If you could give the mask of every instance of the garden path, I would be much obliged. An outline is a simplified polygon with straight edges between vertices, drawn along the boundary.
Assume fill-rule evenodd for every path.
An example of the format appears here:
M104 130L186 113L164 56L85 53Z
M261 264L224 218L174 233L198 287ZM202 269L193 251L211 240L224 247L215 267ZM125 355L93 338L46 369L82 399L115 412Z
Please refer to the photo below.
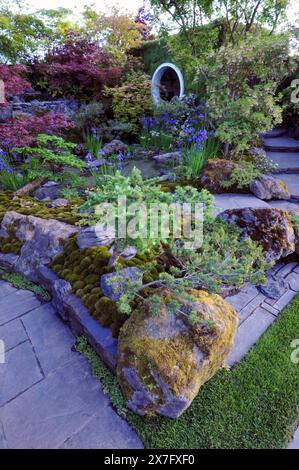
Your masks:
M16 289L4 281L0 281L0 341L0 399L0 448L100 448L109 449L126 448L130 449L143 447L141 442L127 423L114 412L109 403L109 398L102 392L100 382L92 377L90 367L85 358L73 349L75 339L68 327L58 318L50 304L41 304L31 292ZM5 344L5 363L1 363L1 348Z

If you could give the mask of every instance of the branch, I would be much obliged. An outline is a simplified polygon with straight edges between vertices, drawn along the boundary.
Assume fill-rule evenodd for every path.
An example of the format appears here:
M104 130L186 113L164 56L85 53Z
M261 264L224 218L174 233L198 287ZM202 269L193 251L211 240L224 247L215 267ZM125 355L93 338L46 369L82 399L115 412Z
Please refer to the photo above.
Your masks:
M27 184L15 192L14 193L14 197L17 197L21 195L25 194L41 186L42 182L43 183L45 179L46 178L40 177L29 183Z

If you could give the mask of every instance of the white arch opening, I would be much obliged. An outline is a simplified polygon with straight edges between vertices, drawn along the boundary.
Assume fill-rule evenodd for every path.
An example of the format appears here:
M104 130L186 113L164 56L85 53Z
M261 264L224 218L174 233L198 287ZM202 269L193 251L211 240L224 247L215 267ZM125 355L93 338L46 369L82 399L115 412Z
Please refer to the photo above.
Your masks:
M184 94L184 79L182 74L179 68L175 65L171 63L162 63L156 70L153 75L152 80L151 90L153 103L156 105L159 105L162 99L161 92L164 86L168 95L166 100L170 101L173 96L177 96L180 98L182 98ZM169 77L168 79L167 74Z

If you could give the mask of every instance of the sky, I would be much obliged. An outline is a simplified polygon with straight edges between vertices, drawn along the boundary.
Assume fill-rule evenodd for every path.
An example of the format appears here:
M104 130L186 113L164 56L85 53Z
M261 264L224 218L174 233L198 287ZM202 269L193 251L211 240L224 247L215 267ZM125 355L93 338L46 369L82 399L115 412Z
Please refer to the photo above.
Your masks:
M84 4L94 4L97 10L105 10L105 5L112 6L119 6L123 9L127 9L130 13L136 13L139 7L143 6L144 0L92 0L88 1L68 0L51 0L44 5L42 4L40 0L27 0L29 6L31 11L37 10L41 8L51 8L55 9L59 7L64 7L70 9L75 15L76 11L80 12ZM288 13L288 17L290 21L294 18L295 14L299 15L299 4L298 0L291 0L291 4Z
M66 8L72 11L74 16L74 19L79 17L84 5L86 4L90 5L94 5L96 10L103 11L107 10L112 6L118 6L123 11L127 11L132 14L136 14L139 8L148 2L145 0L76 0L50 0L44 4L39 0L25 0L28 6L27 11L33 12L42 8L51 9L56 9L60 7ZM299 0L291 0L288 12L288 23L295 23L294 19L297 17L297 21L299 21ZM10 7L12 6L10 2Z
M132 13L136 13L139 7L143 6L144 0L92 0L88 1L68 0L51 0L44 5L42 4L40 0L27 0L28 4L29 4L32 11L37 10L41 8L55 9L59 7L67 8L74 12L76 11L80 12L85 4L93 4L96 6L96 10L100 10L100 11L105 9L105 5L110 6L121 6L122 10L126 9Z

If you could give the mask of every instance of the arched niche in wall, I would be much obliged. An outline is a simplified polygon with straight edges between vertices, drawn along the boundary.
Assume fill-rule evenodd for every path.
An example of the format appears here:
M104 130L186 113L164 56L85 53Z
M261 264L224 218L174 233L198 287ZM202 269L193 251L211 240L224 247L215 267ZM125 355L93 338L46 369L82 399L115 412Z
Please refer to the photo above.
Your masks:
M184 94L184 79L182 74L179 68L175 65L171 63L163 63L158 67L153 75L152 80L152 85L151 89L152 93L152 98L155 105L158 105L162 100L169 101L175 96L181 98Z

